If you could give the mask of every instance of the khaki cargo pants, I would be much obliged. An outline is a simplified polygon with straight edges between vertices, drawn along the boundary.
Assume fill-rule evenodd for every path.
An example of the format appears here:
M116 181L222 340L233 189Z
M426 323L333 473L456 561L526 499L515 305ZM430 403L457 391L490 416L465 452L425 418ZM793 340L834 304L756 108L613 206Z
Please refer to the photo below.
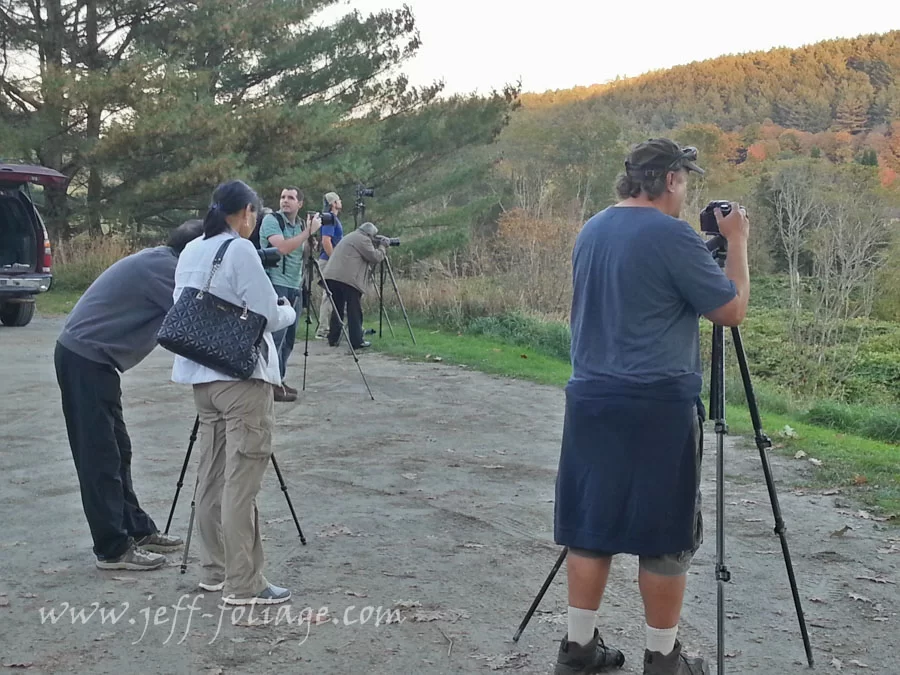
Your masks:
M244 381L222 381L195 385L193 391L200 422L198 440L199 456L197 499L197 528L203 544L201 558L204 582L212 584L224 582L223 596L252 597L264 590L269 584L263 574L264 559L256 498L272 453L272 433L274 425L274 404L271 385L259 379Z

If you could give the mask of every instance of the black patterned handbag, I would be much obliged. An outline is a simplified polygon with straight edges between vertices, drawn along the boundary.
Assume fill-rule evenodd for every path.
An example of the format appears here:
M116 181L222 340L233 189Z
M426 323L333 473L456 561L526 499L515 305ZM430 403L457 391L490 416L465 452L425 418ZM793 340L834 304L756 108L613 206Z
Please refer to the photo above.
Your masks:
M211 282L222 261L228 247L234 239L230 238L222 244L215 257L209 277L203 290L186 286L178 300L168 312L158 333L158 343L167 350L229 376L244 380L251 377L261 353L267 359L267 346L263 340L267 323L266 317L251 311L244 305L238 306L209 292Z

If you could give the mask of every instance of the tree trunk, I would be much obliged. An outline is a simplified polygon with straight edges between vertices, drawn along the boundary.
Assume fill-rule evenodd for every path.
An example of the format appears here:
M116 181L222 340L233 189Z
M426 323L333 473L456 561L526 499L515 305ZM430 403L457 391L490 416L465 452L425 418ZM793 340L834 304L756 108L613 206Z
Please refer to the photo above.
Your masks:
M99 169L93 162L89 160L89 171L87 201L87 225L89 236L93 238L102 234L101 225L101 215L102 181ZM97 0L88 0L86 6L86 62L91 75L96 76L100 68L99 58ZM87 106L87 120L86 127L88 147L92 148L98 141L100 137L102 108L95 100L90 100Z
M46 5L47 13L45 39L41 45L40 56L42 97L44 104L41 110L49 132L48 137L43 140L38 154L40 160L45 166L60 171L64 168L63 163L62 140L66 134L65 124L66 118L62 86L63 74L63 61L64 21L61 8L61 0L47 0ZM64 239L70 237L69 208L66 188L46 188L45 213L49 232L55 239Z

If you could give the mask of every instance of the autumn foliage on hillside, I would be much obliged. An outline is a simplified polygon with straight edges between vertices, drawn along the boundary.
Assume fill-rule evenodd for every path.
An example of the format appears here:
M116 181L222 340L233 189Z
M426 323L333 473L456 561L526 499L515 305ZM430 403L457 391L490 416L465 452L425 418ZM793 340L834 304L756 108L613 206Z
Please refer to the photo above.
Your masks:
M799 157L825 158L836 164L852 162L878 167L883 187L895 186L900 168L900 30L882 34L826 41L798 49L784 48L712 59L607 84L522 96L526 108L561 107L578 102L589 104L597 116L613 117L636 134L662 134L686 127L713 129L722 136L717 156L734 164L745 159L758 162Z

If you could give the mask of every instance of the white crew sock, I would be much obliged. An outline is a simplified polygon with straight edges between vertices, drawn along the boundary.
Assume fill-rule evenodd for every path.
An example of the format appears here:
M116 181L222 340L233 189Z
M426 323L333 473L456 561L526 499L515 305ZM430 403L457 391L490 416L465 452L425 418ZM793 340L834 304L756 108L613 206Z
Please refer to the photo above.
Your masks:
M648 651L661 653L664 656L669 654L674 650L678 629L678 625L668 629L655 629L646 624L646 647Z
M570 606L568 608L568 641L577 643L582 646L586 645L593 638L594 634L596 618L596 610L582 609Z

